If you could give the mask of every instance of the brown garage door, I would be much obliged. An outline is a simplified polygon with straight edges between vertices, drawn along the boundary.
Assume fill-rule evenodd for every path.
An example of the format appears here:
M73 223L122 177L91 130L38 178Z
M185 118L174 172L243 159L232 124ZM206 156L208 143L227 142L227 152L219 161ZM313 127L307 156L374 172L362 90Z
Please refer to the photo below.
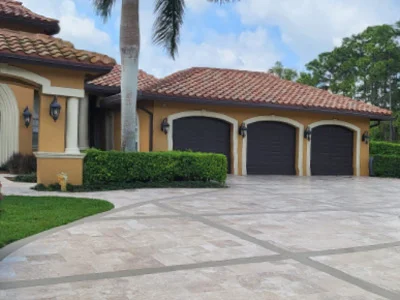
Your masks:
M276 122L265 121L253 123L248 125L247 147L247 173L257 175L296 175L295 165L296 145L296 128L286 123Z
M228 173L230 173L231 159L230 160L231 153L230 128L230 124L224 121L215 118L199 117L187 117L174 120L173 125L173 146L174 150L189 150L203 152L220 153L226 155L228 162Z
M353 175L353 131L345 127L332 125L318 126L312 130L311 157L311 175Z

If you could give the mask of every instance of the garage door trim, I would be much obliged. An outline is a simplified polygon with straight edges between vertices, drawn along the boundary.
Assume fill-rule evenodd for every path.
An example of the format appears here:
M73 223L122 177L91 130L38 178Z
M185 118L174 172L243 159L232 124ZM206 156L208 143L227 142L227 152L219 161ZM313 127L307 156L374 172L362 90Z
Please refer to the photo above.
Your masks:
M206 117L218 119L225 121L233 126L233 129L231 133L231 137L233 145L231 145L231 152L233 155L233 174L238 176L238 152L237 154L238 142L237 135L238 129L238 121L235 119L223 114L204 110L200 110L196 111L186 111L174 114L168 116L168 123L171 125L168 131L168 150L173 151L173 121L177 119L188 117Z
M326 125L335 125L345 127L349 129L353 130L356 136L356 168L355 173L356 176L360 176L360 160L361 138L361 132L360 128L350 123L344 121L334 120L323 120L310 124L309 127L311 130L316 127ZM307 142L307 176L311 176L311 152L312 134L311 136L311 140Z
M303 143L304 129L304 125L292 119L273 115L268 116L260 116L251 118L244 121L246 125L253 123L265 121L275 122L279 122L288 124L294 127L298 130L297 143L298 143L297 160L297 167L299 176L303 176ZM247 136L243 138L242 151L242 174L247 176Z

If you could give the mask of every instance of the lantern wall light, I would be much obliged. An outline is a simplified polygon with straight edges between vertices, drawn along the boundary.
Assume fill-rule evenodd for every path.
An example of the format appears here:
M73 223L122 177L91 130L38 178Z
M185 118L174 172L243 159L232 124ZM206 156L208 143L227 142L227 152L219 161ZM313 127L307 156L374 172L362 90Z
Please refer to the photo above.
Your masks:
M368 132L369 131L365 131L362 136L362 141L366 144L368 144L370 140L370 136Z
M313 130L309 127L308 126L304 132L304 138L308 140L309 141L311 141L312 131Z
M161 124L161 131L165 133L163 134L167 134L169 129L170 125L168 122L167 118L164 118Z
M61 109L61 105L57 102L57 98L55 95L52 102L50 105L50 115L56 123L60 115Z
M241 135L244 139L247 135L247 127L245 123L242 123L240 127L239 128L239 133L238 131L239 135Z
M22 116L23 114L24 123L26 128L28 128L30 126L32 118L32 114L29 110L28 106L26 106L26 108L24 110Z

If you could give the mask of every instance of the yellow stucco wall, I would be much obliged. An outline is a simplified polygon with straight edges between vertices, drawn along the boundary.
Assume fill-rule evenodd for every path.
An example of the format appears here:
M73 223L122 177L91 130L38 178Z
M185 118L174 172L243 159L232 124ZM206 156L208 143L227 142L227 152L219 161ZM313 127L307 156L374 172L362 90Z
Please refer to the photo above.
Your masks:
M66 114L66 97L57 97L57 101L61 106L61 110L59 118L56 122L53 120L49 114L49 109L50 105L53 100L54 96L45 95L41 95L39 119L40 119L39 134L39 152L65 152L65 136Z
M38 173L37 171L38 183L47 185L57 183L57 174L63 172L68 174L68 183L75 185L82 185L83 181L83 160L78 158L38 158L37 163Z
M23 87L16 85L8 84L14 94L17 101L19 113L19 152L25 154L32 154L32 125L26 128L24 124L24 120L22 114L27 105L31 113L33 113L34 89L32 88Z
M369 130L369 119L351 116L303 112L293 111L275 110L260 108L251 108L201 105L182 103L170 103L154 102L154 151L164 151L168 150L168 141L167 137L159 128L162 120L172 114L185 111L194 110L205 110L224 114L237 120L239 125L247 119L258 116L265 116L272 115L284 117L292 119L304 125L305 128L312 123L323 120L331 120L335 119L350 123L360 128L360 134ZM369 160L369 146L361 142L360 155L360 176L368 176L369 172L368 162ZM242 137L238 135L238 173L242 175ZM307 166L307 141L304 139L303 150L303 173L306 174ZM355 159L353 159L353 169L355 169ZM354 157L356 154L356 148L354 145ZM353 138L356 139L356 134ZM233 162L233 156L231 161Z

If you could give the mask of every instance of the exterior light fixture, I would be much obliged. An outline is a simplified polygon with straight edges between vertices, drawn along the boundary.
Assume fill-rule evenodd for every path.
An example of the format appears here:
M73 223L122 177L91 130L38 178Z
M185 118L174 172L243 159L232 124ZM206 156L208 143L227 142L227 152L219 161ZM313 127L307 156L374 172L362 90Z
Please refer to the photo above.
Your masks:
M161 124L161 131L165 133L163 134L167 134L169 129L170 125L168 122L167 118L164 118Z
M24 110L22 115L24 120L25 127L28 128L30 125L32 118L32 114L29 110L28 105Z
M61 105L57 102L57 98L55 95L54 98L51 104L50 105L50 115L56 123L60 115L61 107Z
M240 127L239 128L239 133L238 131L239 135L241 135L244 139L247 135L247 127L245 123L242 123Z
M369 131L365 131L362 136L362 141L366 144L368 144L370 140L370 136L368 132Z
M309 141L311 141L312 129L309 127L308 126L304 132L304 138L308 140Z

